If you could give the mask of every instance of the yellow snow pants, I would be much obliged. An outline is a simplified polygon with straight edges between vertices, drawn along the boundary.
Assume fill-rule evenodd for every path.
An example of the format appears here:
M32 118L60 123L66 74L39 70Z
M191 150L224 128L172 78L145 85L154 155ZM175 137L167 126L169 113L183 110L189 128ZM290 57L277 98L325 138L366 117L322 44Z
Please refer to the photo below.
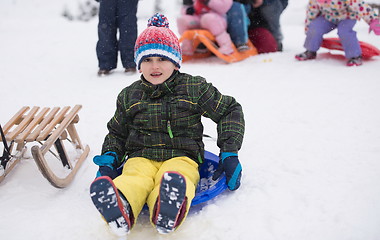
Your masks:
M135 157L127 160L123 168L121 175L114 179L114 184L130 203L133 213L136 222L139 215L145 203L148 204L151 224L153 215L154 207L159 195L160 182L164 173L168 171L176 171L183 175L186 181L186 193L187 201L186 212L183 221L186 217L192 201L195 196L195 190L200 178L198 168L198 164L194 161L187 157L176 157L163 162L159 162L140 157Z

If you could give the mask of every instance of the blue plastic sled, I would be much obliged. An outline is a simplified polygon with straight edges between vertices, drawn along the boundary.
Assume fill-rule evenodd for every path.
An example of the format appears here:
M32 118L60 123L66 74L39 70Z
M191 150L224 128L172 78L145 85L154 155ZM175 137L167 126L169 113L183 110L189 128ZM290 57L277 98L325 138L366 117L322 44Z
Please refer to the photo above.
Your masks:
M198 204L203 203L212 199L227 189L226 178L223 173L220 178L215 181L212 180L212 176L218 166L219 162L219 157L216 155L208 151L205 151L204 159L204 163L200 165L199 174L200 172L200 180L197 187L196 192L196 196L192 201L191 206L194 206Z

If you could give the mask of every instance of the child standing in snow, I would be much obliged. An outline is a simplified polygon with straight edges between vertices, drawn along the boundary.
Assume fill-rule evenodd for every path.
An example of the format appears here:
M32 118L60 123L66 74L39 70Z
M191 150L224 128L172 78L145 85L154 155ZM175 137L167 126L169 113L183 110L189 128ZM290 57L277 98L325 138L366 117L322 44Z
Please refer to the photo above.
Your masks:
M380 24L376 14L367 3L362 0L310 0L308 6L307 13L307 17L305 21L306 39L304 45L306 51L295 56L299 61L314 59L316 58L316 53L320 47L323 40L323 35L336 28L338 29L338 35L342 43L347 60L347 66L357 66L362 65L361 48L356 33L353 28L356 23L356 21L362 19L368 23L370 31L374 31L376 35L380 35Z
M227 12L227 31L230 35L232 41L240 53L249 49L248 42L249 38L248 33L248 29L250 22L248 17L248 13L250 12L252 2L255 0L234 0L232 6Z
M91 185L90 190L93 203L115 233L123 236L132 228L145 203L149 209L151 223L159 233L168 233L173 231L185 220L199 180L198 165L202 163L204 156L202 116L210 118L217 124L218 136L217 144L220 148L220 161L219 166L213 177L215 181L224 171L230 191L239 188L242 168L237 155L242 143L244 132L244 120L241 105L232 97L221 94L211 83L207 83L204 78L179 72L182 59L178 38L169 28L168 22L165 16L157 14L148 21L148 27L137 38L135 46L135 61L139 70L142 74L140 79L122 90L118 96L116 112L107 125L109 132L105 138L102 149L102 155L94 156L94 161L99 167L98 176ZM122 174L118 176L117 169L124 163Z
M226 13L232 7L233 0L184 0L184 6L182 10L182 15L177 20L178 31L182 35L187 30L200 28L208 30L214 35L220 51L222 54L227 55L233 53L233 45L230 36L227 32L227 24ZM184 55L193 55L194 51L192 40L184 40L182 43L182 50Z
M99 15L98 30L98 41L96 45L96 52L98 60L98 76L103 76L108 75L117 67L119 51L120 53L120 59L126 74L134 74L136 71L136 66L133 57L133 45L137 37L137 18L138 0L99 0L99 10L98 17Z

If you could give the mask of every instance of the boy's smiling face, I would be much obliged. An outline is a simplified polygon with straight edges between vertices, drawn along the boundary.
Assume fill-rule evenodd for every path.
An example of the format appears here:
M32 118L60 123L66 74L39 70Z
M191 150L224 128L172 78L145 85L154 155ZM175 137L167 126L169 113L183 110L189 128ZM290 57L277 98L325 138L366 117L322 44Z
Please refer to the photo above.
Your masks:
M178 66L177 68L171 61L164 57L148 57L144 59L143 59L140 66L140 71L143 75L146 80L154 85L162 84L164 82L171 76L174 70L178 70Z

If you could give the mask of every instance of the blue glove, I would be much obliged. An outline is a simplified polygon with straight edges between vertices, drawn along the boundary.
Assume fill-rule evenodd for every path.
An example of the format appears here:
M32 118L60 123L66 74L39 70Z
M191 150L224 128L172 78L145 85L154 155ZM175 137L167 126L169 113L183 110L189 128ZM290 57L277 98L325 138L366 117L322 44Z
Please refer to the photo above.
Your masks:
M106 153L102 155L98 155L93 158L94 163L99 166L99 169L97 173L96 177L104 176L108 176L112 179L116 178L119 174L116 167L115 166L118 158L116 153L114 152L106 152Z
M242 172L242 167L239 161L238 156L236 153L226 152L222 152L220 155L221 160L219 161L219 165L212 178L214 181L220 177L220 176L224 171L226 178L226 182L229 189L230 190L234 190L239 189Z

